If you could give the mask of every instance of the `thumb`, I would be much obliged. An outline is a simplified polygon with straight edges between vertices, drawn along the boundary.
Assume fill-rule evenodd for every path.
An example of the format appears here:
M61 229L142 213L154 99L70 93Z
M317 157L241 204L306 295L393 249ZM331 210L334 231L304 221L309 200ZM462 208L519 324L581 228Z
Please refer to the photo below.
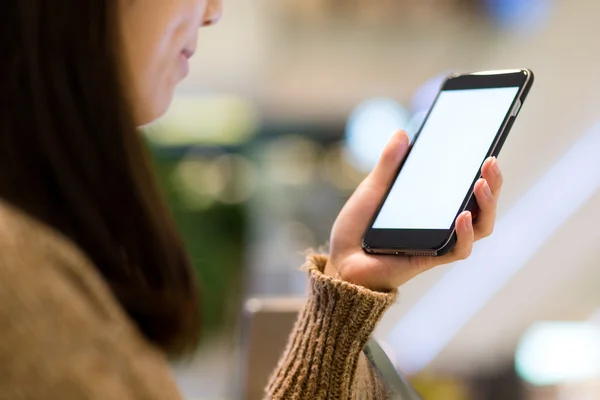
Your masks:
M397 131L392 137L384 149L379 161L375 168L366 180L366 183L377 192L381 192L381 196L383 196L394 179L400 164L406 155L409 145L409 139L405 131Z
M392 137L386 146L377 165L370 175L365 179L350 198L342 210L334 228L335 231L344 232L344 238L352 243L360 241L372 217L395 176L401 162L406 155L409 144L409 140L407 134L402 131L398 131Z

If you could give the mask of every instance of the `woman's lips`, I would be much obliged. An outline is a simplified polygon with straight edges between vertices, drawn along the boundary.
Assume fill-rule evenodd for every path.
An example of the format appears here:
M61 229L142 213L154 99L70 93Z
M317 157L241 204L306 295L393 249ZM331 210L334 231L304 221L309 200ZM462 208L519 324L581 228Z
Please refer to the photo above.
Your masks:
M190 69L189 62L189 57L182 53L180 56L180 64L183 77L187 77L189 73Z
M193 56L194 54L194 50L187 49L183 49L180 55L180 62L181 66L182 74L184 78L188 76L190 71L190 60Z

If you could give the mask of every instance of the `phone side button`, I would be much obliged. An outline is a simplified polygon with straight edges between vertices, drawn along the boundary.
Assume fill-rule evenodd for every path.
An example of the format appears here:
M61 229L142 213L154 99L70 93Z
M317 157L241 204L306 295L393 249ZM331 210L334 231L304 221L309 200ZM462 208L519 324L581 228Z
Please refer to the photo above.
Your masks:
M518 113L519 112L522 105L522 101L519 99L517 99L517 101L515 105L511 114L512 117L516 117Z
M492 155L493 156L497 157L499 154L504 145L510 131L516 119L515 117L511 116L505 129L503 134L495 148Z

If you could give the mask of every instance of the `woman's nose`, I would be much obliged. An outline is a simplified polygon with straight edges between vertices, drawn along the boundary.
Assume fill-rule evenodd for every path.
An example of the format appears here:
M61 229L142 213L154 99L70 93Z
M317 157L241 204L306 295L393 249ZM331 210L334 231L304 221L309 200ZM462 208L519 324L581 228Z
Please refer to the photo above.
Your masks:
M208 2L206 11L203 22L202 26L209 26L214 25L220 21L222 13L222 0L207 0Z

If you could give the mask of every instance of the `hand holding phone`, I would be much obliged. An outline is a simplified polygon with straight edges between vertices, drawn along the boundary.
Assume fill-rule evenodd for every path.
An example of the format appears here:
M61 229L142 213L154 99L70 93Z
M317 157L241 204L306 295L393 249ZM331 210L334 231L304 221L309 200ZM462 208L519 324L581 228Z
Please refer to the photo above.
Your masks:
M476 185L475 194L481 209L476 220L473 224L469 212L462 213L457 219L456 224L457 242L453 249L443 256L378 256L365 253L361 246L365 230L370 226L373 216L397 174L398 167L403 161L409 148L409 139L405 132L400 131L394 134L388 143L375 169L359 186L341 211L333 227L330 242L330 257L325 272L328 275L377 291L387 291L395 289L425 271L441 265L467 258L471 253L474 241L488 236L494 228L496 208L503 181L501 172L495 174L494 166L497 161L490 159L486 161L482 169L483 179ZM486 186L491 187L493 194L491 199L486 192Z
M492 232L496 213L496 206L502 185L502 177L496 159L533 82L533 74L528 70L513 70L450 76L443 86L433 107L411 146L405 133L399 132L391 139L375 169L359 187L341 212L332 230L330 259L325 272L329 275L375 290L391 290L403 284L417 275L436 266L466 258L470 255L474 241L487 236ZM474 222L472 211L478 214ZM382 256L373 254L389 254L395 256Z
M498 155L533 82L533 73L528 70L508 70L456 75L448 77L398 171L364 236L363 249L370 254L423 255L439 256L451 251L456 241L455 219L465 210L471 211L476 208L473 193L481 174L482 165L487 158Z

